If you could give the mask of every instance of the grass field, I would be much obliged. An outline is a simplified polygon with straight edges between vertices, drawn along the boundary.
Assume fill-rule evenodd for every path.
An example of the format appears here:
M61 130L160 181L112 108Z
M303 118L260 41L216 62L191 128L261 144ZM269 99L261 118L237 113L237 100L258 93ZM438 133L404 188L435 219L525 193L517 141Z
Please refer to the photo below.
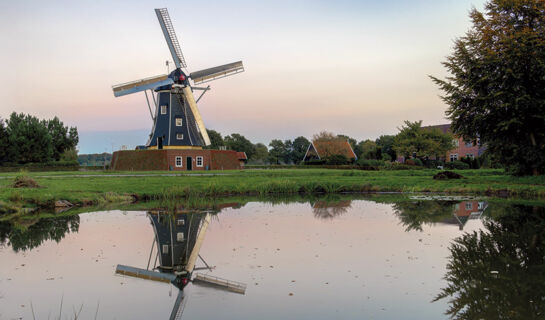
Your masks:
M462 170L456 171L467 178L459 180L433 180L432 176L439 171L434 170L363 171L359 170L302 169L279 169L271 170L212 171L183 174L168 172L114 172L110 171L68 172L31 172L25 174L35 179L42 188L11 188L16 173L0 173L0 200L4 205L16 207L32 206L45 208L53 206L55 201L62 199L78 205L91 205L129 201L133 199L146 200L169 198L213 197L229 195L260 195L362 192L442 192L454 194L487 195L505 195L540 199L545 198L545 176L529 177L515 177L507 175L500 170Z

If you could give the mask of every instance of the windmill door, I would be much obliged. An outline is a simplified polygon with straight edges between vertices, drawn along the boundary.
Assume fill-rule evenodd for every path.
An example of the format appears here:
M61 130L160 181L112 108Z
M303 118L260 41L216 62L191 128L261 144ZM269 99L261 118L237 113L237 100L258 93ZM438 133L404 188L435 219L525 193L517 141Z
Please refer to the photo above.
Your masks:
M192 169L192 157L187 157L186 162L186 167L188 171L191 171Z
M158 137L157 140L157 147L159 150L163 149L163 139L162 137Z

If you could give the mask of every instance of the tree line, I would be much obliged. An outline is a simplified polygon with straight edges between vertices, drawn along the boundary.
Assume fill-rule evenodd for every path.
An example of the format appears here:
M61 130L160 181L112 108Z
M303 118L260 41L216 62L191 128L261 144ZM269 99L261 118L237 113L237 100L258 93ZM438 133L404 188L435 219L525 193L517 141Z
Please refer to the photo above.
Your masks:
M399 155L410 157L413 155L413 146L418 146L417 157L425 154L434 155L439 154L444 155L449 149L443 150L447 147L451 147L452 136L431 129L429 133L417 134L418 138L413 142L408 136L415 133L409 130L424 131L421 127L421 122L410 123L406 122L410 129L400 129L400 135L382 135L375 140L365 139L360 141L347 135L342 134L336 135L327 131L323 131L313 136L312 141L340 139L348 141L358 159L390 161L395 161ZM301 163L311 143L306 137L302 136L287 140L275 139L271 140L268 145L261 143L253 143L241 134L235 133L224 136L212 129L207 130L211 143L208 149L219 149L224 148L247 153L249 164L297 164ZM443 145L436 143L436 140L442 141Z
M14 165L30 163L46 163L56 161L71 161L76 160L77 153L75 148L79 140L77 128L65 126L61 120L57 117L47 120L41 120L31 115L13 112L7 120L0 119L0 165Z

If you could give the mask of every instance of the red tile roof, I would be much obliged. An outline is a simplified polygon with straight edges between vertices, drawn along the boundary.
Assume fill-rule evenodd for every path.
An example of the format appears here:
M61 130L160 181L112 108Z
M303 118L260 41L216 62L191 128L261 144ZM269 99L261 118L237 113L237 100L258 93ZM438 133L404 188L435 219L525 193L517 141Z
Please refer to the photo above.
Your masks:
M245 152L237 152L237 158L240 160L247 160L247 156Z

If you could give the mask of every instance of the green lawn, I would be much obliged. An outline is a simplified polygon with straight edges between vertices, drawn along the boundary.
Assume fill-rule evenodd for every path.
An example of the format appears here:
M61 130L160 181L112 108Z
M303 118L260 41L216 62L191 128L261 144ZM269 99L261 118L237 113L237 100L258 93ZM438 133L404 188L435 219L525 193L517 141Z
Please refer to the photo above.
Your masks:
M442 181L431 179L437 170L364 171L359 170L308 169L277 169L271 170L211 171L172 176L173 172L114 172L110 171L68 172L31 172L26 174L34 179L43 187L37 189L11 188L16 173L0 173L0 201L7 205L49 207L58 199L67 200L75 204L92 204L124 201L130 196L145 200L175 197L195 197L229 195L261 195L307 193L377 192L381 191L402 192L444 192L456 194L489 195L505 194L530 198L545 198L545 176L531 177L515 177L504 174L502 170L458 170L467 179Z

